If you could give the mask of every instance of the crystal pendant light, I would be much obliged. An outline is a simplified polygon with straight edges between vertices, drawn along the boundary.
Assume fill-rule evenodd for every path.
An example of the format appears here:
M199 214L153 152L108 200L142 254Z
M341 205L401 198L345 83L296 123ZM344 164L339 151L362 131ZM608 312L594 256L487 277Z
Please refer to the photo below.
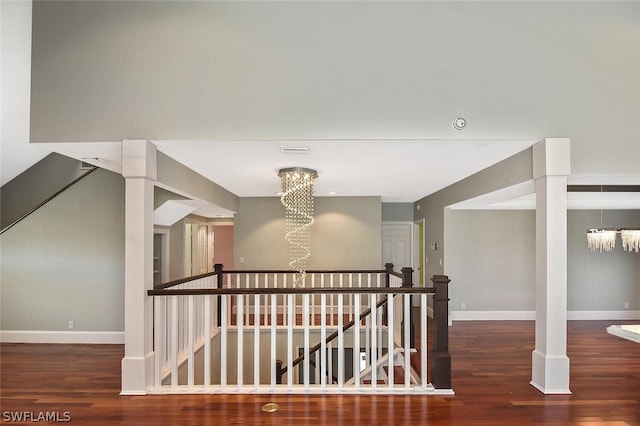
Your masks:
M616 230L598 229L590 229L587 233L587 238L588 248L595 252L611 252L615 248L616 236Z
M621 233L622 245L624 250L630 252L635 251L636 253L640 252L640 230L630 229L623 229L619 232Z
M281 202L285 208L285 224L286 228L285 239L289 245L289 267L298 272L293 281L296 287L304 287L306 263L311 254L310 245L310 229L314 221L314 201L313 197L314 189L314 180L317 176L317 171L298 167L281 169L278 174L280 176L282 189Z

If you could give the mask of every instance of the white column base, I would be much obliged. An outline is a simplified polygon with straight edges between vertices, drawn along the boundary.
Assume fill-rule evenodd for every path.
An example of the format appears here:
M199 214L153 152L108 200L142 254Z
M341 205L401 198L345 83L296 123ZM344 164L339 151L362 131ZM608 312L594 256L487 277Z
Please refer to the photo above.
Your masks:
M532 353L532 379L530 384L540 391L545 394L571 394L569 387L569 366L570 362L568 356L546 356L535 350Z
M155 354L152 352L143 357L125 356L122 360L121 364L122 372L121 376L122 380L122 390L120 395L146 395L151 388L152 384L149 379L153 377L153 371Z

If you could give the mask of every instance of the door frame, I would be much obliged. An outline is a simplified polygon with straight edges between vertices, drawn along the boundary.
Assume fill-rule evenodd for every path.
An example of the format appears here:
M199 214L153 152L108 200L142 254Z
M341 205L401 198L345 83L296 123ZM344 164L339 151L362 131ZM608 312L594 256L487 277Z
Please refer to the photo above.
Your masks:
M160 228L154 227L154 235L160 235L161 241L161 249L159 254L161 267L160 272L160 282L164 283L169 281L170 265L169 266L170 258L170 230L165 228Z
M426 260L425 241L426 243L426 220L423 218L417 220L413 221L412 236L412 267L414 271L418 271L418 274L413 273L415 278L417 274L417 279L413 286L422 287L426 286L425 278Z

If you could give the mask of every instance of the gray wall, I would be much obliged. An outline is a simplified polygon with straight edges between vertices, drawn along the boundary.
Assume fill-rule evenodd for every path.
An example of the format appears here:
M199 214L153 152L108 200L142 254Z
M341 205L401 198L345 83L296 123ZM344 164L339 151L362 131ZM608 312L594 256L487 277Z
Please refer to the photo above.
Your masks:
M413 211L414 207L413 203L382 203L382 221L413 221Z
M312 228L311 239L312 254L307 269L382 269L381 258L381 203L379 197L323 197L315 199L315 222ZM284 238L284 209L278 198L263 197L265 198L240 198L240 210L234 221L234 255L235 269L288 269L288 251Z
M42 1L33 5L33 52L31 98L31 141L110 141L128 138L222 140L265 139L405 138L540 139L550 136L572 137L572 173L639 173L640 129L636 124L640 115L640 1L505 2L52 2ZM451 121L462 113L469 121L463 135L452 128Z
M587 249L586 234L587 229L600 226L600 211L584 210L573 210L568 212L568 310L623 310L625 301L629 303L629 310L640 310L640 254L623 251L619 234L617 238L615 250L610 253L594 253ZM618 227L640 227L640 210L624 210L618 211L608 210L603 212L605 226Z
M492 166L458 182L416 202L416 219L425 219L425 237L426 255L429 260L426 265L425 277L430 277L436 274L451 273L446 262L451 258L447 250L455 248L447 242L449 236L445 234L445 230L453 229L449 224L449 217L450 211L447 206L485 194L532 180L532 150L529 148ZM435 251L429 247L432 242L438 242L441 250Z
M464 302L468 311L535 311L535 211L525 210L499 211L452 210L450 214L449 241L452 256L447 260L451 279L451 310L461 310L460 304ZM623 252L619 236L616 249L610 253L594 253L586 248L586 230L600 225L600 212L588 210L569 210L568 218L568 311L609 311L624 310L625 302L629 303L629 310L640 310L640 254ZM640 226L640 211L634 210L605 211L604 216L609 226Z
M68 322L74 321L74 331L124 331L124 181L121 176L102 170L97 170L19 223L1 236L2 253L1 264L1 326L3 330L69 331Z
M535 307L535 211L493 211L452 210L450 215L449 240L451 256L447 255L447 268L452 280L450 288L451 299L450 306L451 310L461 310L460 304L465 302L467 311L498 311L502 310L521 311L533 311Z

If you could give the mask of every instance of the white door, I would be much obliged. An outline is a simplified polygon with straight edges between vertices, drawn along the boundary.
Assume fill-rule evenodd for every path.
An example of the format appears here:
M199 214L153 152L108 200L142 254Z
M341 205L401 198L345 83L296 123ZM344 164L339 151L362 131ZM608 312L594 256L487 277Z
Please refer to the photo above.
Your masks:
M402 267L408 267L412 266L412 236L413 222L383 222L382 227L382 252L383 263L394 263L394 271L400 271Z

